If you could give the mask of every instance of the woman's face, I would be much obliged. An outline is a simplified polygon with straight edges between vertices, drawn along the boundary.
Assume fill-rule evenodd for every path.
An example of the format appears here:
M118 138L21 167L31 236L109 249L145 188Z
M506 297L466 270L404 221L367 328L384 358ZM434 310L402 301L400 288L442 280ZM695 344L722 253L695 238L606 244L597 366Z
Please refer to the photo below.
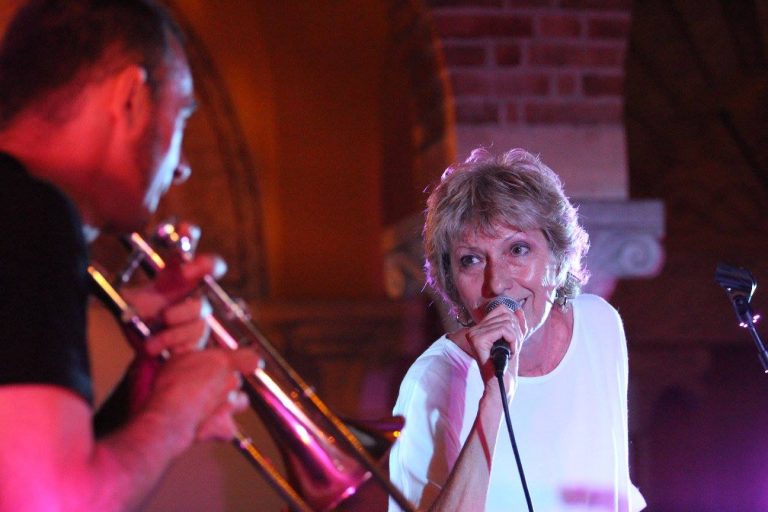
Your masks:
M499 295L508 296L520 303L531 333L541 326L549 314L557 285L557 264L542 231L538 229L523 231L505 224L496 223L490 237L476 229L465 229L464 234L452 248L450 256L452 277L461 301L475 322L479 322L485 315L488 302Z

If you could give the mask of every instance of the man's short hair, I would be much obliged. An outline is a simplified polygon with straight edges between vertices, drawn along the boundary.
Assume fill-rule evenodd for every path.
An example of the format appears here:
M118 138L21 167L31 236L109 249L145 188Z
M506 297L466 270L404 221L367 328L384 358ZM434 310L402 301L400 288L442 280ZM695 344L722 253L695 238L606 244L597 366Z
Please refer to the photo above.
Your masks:
M0 128L5 127L15 116L28 107L84 77L90 80L99 77L98 72L110 71L109 66L134 62L146 69L149 87L155 93L161 80L159 75L173 37L183 44L182 32L167 9L153 0L32 0L21 7L9 25L0 45Z

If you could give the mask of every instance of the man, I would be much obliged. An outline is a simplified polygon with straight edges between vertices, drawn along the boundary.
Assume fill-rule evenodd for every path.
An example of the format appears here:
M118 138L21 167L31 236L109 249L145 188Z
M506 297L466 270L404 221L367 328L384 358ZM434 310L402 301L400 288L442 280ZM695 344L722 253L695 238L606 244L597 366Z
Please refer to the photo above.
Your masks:
M166 11L150 0L32 0L15 15L0 46L0 325L0 511L99 511L128 510L140 507L171 461L197 440L231 438L235 429L232 415L248 405L239 389L239 373L254 371L258 358L247 351L196 350L207 338L202 300L185 296L201 278L218 267L214 259L202 257L179 269L165 282L176 283L172 289L151 288L138 295L139 309L167 326L148 341L139 361L154 361L163 350L173 355L157 369L147 395L127 421L98 439L93 432L92 393L85 334L87 244L99 231L124 232L142 228L171 184L190 175L181 147L184 125L194 106L193 83L180 31Z

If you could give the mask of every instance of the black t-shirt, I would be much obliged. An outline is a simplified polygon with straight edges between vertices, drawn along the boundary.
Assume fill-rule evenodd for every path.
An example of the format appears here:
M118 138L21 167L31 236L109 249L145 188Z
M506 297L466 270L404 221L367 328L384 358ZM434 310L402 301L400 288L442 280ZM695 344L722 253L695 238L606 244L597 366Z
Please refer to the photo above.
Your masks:
M0 152L0 384L35 383L58 385L70 389L92 404L93 396L86 338L86 313L88 290L87 270L88 250L83 236L81 220L72 202L59 190L50 184L31 177L18 161Z

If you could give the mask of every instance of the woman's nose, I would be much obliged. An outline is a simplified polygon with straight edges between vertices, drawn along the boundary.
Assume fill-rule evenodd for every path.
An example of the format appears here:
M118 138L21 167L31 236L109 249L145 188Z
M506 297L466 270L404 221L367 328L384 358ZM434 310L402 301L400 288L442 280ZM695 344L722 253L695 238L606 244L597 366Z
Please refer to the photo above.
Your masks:
M486 263L483 287L483 295L486 297L496 297L502 295L506 295L512 285L509 273L509 269L501 262L490 260Z

